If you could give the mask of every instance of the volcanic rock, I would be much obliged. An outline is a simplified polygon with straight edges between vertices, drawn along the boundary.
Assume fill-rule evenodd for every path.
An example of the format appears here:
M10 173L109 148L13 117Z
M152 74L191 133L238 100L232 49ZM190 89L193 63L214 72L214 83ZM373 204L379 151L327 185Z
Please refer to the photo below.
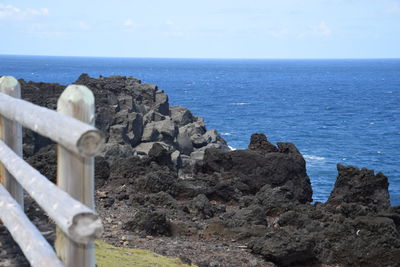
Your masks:
M147 235L158 236L171 236L171 227L170 223L167 219L165 213L155 210L148 209L146 210L139 210L135 215L133 219L124 224L124 229L141 232Z
M333 190L327 202L329 205L341 205L343 202L348 203L358 203L367 206L372 204L381 207L386 208L390 206L390 199L388 189L389 184L386 176L379 172L375 175L373 170L369 170L365 168L361 169L351 166L345 166L337 164L338 176Z
M264 154L272 152L278 152L278 149L272 144L268 141L266 136L264 134L260 133L256 133L251 135L250 143L248 147L251 151L252 150L258 151Z
M74 84L86 85L94 94L96 101L96 126L105 134L107 142L103 155L108 161L135 155L135 151L147 154L150 149L142 149L141 144L149 142L159 142L168 144L172 154L175 150L184 155L189 155L193 151L206 146L211 143L226 145L225 140L215 131L206 132L206 128L203 119L195 116L186 108L177 106L170 107L167 95L154 84L144 84L139 80L132 77L116 76L93 78L86 74L82 74ZM66 87L62 85L45 83L27 82L20 80L22 88L22 97L30 102L53 109L56 108L57 99ZM26 129L24 136L24 151L27 156L32 155L53 142ZM198 158L187 161L189 171L196 162ZM175 162L170 162L176 167L181 168L183 164L176 164L179 160L175 157Z
M203 164L197 168L199 172L210 174L216 172L224 175L233 177L238 183L242 183L245 189L245 193L255 194L262 187L267 184L275 187L279 186L286 189L292 193L292 198L297 200L302 203L310 202L312 199L312 192L310 180L306 173L305 162L303 158L299 158L298 155L287 154L285 153L273 152L263 155L255 151L247 150L224 151L216 149L206 149L204 157Z

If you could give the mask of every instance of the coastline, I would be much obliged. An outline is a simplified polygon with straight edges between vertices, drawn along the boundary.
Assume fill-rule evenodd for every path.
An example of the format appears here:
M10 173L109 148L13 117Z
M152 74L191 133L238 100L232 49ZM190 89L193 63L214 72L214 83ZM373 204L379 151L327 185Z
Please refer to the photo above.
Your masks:
M121 76L93 78L83 74L76 83L85 84L95 92L97 103L97 126L106 132L108 143L104 156L96 158L96 205L105 225L104 241L118 246L146 248L166 256L180 257L183 261L195 263L199 266L305 266L346 266L350 264L386 266L397 262L400 249L400 209L390 206L387 177L371 170L339 165L337 181L328 201L311 204L312 190L303 156L293 143L281 143L274 145L262 134L252 134L248 149L231 151L217 131L207 130L202 120L183 107L169 106L168 96L154 85L143 84L136 79ZM47 140L26 131L24 151L28 161L48 177L55 177L55 147ZM36 83L21 81L23 88L23 97L44 106L55 109L55 100L64 87L56 84ZM46 217L31 206L28 210L36 216L37 222L47 229L52 229ZM144 128L139 133L132 127L138 119ZM38 92L48 97L38 97Z

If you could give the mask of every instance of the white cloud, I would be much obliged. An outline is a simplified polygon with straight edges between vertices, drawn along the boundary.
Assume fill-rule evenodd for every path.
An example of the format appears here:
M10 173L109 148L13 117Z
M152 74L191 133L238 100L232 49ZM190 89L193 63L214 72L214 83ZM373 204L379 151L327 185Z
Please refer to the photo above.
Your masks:
M312 26L311 29L314 34L325 36L329 36L332 35L332 31L330 27L323 21L321 21L318 25Z
M123 26L126 30L131 31L135 30L138 26L133 20L129 18L130 19L126 19L123 23Z
M91 25L84 21L80 21L79 24L80 29L86 31L88 31L92 29Z
M32 9L34 8L19 8L15 6L11 5L6 5L0 4L0 19L13 19L22 20L34 17L43 16L45 16L49 14L49 10L46 8Z

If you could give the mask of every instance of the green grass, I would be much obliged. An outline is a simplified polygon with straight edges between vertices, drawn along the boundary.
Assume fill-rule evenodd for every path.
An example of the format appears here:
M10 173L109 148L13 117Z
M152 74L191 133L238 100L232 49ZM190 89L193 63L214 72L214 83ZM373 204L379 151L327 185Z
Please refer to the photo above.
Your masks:
M95 245L96 261L98 267L125 267L129 266L146 267L180 267L189 266L189 265L182 263L180 259L174 258L170 258L159 255L154 253L150 251L138 249L132 249L117 247L111 245L101 241L96 241Z

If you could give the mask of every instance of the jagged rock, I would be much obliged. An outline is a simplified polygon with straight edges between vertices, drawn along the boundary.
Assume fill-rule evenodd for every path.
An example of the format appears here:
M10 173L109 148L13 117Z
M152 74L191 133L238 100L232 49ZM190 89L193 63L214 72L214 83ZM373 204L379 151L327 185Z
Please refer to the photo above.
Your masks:
M274 187L280 186L293 193L293 198L299 200L302 204L312 200L312 191L309 177L307 175L304 160L299 160L299 156L293 156L289 154L275 152L264 155L254 151L248 150L224 151L210 148L212 149L206 149L202 165L198 167L197 171L205 173L210 173L217 172L236 177L238 181L246 185L250 193L255 193L264 185L269 184Z
M166 116L163 115L154 110L151 110L145 114L143 118L143 124L145 125L153 121L161 121L166 119Z
M327 202L329 205L340 205L344 202L349 203L359 203L365 205L373 205L381 207L390 207L390 199L388 189L389 184L386 176L379 172L375 175L373 170L369 170L365 168L361 169L351 166L344 166L338 163L337 167L338 171L338 176L333 190Z
M113 123L114 125L110 127L110 138L109 142L113 142L115 140L120 140L121 144L125 143L129 144L133 146L137 145L140 141L142 136L143 130L143 119L141 113L131 112L127 110L122 110L115 114L114 122ZM119 129L120 128L124 130L119 130L115 133L115 128Z
M187 124L179 128L179 133L185 133L190 136L192 137L193 136L196 134L202 135L206 132L204 124L205 123L201 121L199 122L195 122Z
M197 133L195 133L195 134L191 136L191 140L194 148L200 148L206 146L208 143L208 141L204 135L201 135Z
M248 147L251 150L257 151L262 153L264 154L272 152L278 152L278 148L276 147L268 141L266 136L264 134L260 133L256 133L251 135L250 143Z
M123 96L119 96L117 99L118 104L117 104L120 111L124 111L131 112L133 109L134 105L132 96L128 95L121 95Z
M168 208L176 208L178 207L178 203L177 202L170 194L163 192L159 192L157 193L145 195L143 202L145 202L142 204L152 205L156 205Z
M140 155L148 155L150 151L153 147L155 144L159 144L163 146L163 147L169 151L171 150L171 147L168 145L162 142L150 142L146 143L142 143L137 146L134 148L136 152Z
M174 174L163 171L161 172L155 172L149 173L141 177L136 180L136 185L139 190L146 192L153 193L157 193L161 191L168 193L174 196L177 194L177 178Z
M172 120L176 123L178 127L181 127L188 124L193 122L194 120L194 118L192 114L187 108L179 106L171 106L170 108L170 112Z
M123 144L123 145L115 143L107 143L105 146L104 152L102 154L107 160L108 161L118 160L118 158L124 158L132 156L136 153L135 152L130 145Z
M124 224L124 229L134 231L142 232L147 235L160 236L171 236L171 225L166 217L166 213L155 210L147 210L143 209L138 211L135 215L133 219Z
M200 194L194 198L191 202L191 208L195 214L199 215L202 218L212 218L214 215L215 210L213 208L210 202L207 197L203 194Z
M162 91L157 91L155 95L155 104L156 102L155 110L159 113L166 116L169 116L169 109L168 96Z
M298 264L303 264L307 263L311 265L316 262L316 256L314 252L314 248L315 244L311 235L307 236L296 231L290 232L290 233L284 230L275 230L272 232L270 231L266 237L261 237L250 243L249 246L254 252L263 255L267 259L281 266L292 266Z
M204 135L204 136L207 141L207 143L218 143L226 145L226 142L215 129L210 129L212 130L208 130Z
M193 151L190 155L190 157L193 163L200 161L202 161L204 158L205 150L195 150L197 151Z
M168 143L172 143L178 132L172 120L168 117L166 117L166 119L161 121L153 122L148 123L145 127L143 133L142 137L142 141L145 142L162 141Z
M188 134L184 132L185 133L180 133L177 135L176 142L178 145L179 150L182 154L186 155L190 155L190 154L193 150L193 145L191 140Z
M112 157L128 157L135 154L127 146L135 147L144 142L162 142L176 148L183 155L189 155L194 149L200 149L211 143L226 145L225 141L215 131L211 130L206 134L206 127L202 118L194 116L187 108L177 106L169 107L168 96L164 91L159 90L155 84L144 84L137 78L116 75L107 77L93 78L86 74L82 74L75 83L87 86L94 94L96 101L96 125L105 135L107 142L104 154L108 160ZM55 109L57 100L66 86L55 84L28 82L21 80L23 97L33 103ZM25 141L24 151L27 155L31 155L51 142L26 129L24 137ZM143 150L147 153L150 149L138 150L143 156ZM46 94L46 98L39 97ZM175 166L181 166L175 162Z
M131 146L135 146L135 145L139 144L140 141L143 133L143 122L142 115L139 113L130 113L132 114L129 118L128 131L127 135Z
M301 153L299 151L293 143L283 142L278 142L277 145L280 153L283 153L297 155L302 157Z
M123 145L124 144L128 141L127 132L126 126L122 125L114 125L110 127L110 135L108 141L110 143Z
M157 164L161 165L170 166L172 161L171 160L171 152L166 149L162 144L158 143L154 143L148 153L149 158L157 163Z
M171 160L173 164L173 165L176 169L180 169L182 167L182 163L181 154L179 150L175 150L172 154L171 152Z
M148 123L145 127L143 131L141 142L151 142L158 141L160 137L160 134L158 130L156 129L155 124L156 123Z

